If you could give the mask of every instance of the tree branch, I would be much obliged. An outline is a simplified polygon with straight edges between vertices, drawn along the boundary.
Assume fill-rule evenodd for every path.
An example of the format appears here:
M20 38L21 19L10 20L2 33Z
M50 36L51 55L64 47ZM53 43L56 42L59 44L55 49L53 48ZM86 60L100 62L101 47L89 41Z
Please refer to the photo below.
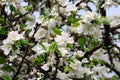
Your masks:
M100 44L95 47L86 52L82 58L78 60L81 60L85 58L89 58L94 52L101 48L102 48L103 44Z
M111 67L111 65L106 62L102 60L102 62L103 62L105 66L109 68L117 74L120 79L120 72L113 67Z
M119 24L115 26L112 26L114 27L110 29L110 32L113 33L116 29L120 29L120 24Z

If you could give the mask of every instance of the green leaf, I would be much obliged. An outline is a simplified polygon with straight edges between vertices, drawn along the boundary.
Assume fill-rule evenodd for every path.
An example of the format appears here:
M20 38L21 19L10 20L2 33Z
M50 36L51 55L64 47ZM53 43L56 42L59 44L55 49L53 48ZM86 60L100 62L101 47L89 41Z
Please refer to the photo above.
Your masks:
M27 21L34 21L34 19L30 17L24 16L23 19Z
M32 65L35 66L40 64L44 62L45 60L45 58L43 54L40 54L37 58L33 59L32 60Z
M16 8L12 5L10 5L10 10L13 12L17 11L16 10Z
M43 43L41 42L39 42L39 43L43 49L47 51L47 49Z
M3 65L1 69L5 71L10 72L12 70L11 66L5 64L4 67Z
M25 35L28 36L31 31L32 30L26 30Z
M61 31L56 27L53 27L52 29L54 32L55 33L59 35L61 35Z
M102 23L105 25L110 25L110 24L106 17L104 16L102 16L101 19L102 19Z
M99 80L108 80L104 77L103 77Z
M4 18L2 17L0 17L0 24L3 24L4 22Z
M112 80L117 80L117 76L112 76Z
M45 15L45 9L43 8L41 8L41 13L39 14L44 15Z
M38 57L38 62L40 63L44 62L45 58L43 54L40 54Z
M67 43L67 48L73 49L73 45L69 43Z
M64 71L65 73L69 72L72 68L69 66L65 66Z
M22 39L18 41L21 43L19 44L23 45L27 45L28 44L28 40Z
M93 21L95 23L93 24L99 25L102 23L97 19Z
M18 45L14 44L12 45L10 46L12 46L12 50L15 51L18 49Z
M109 21L106 19L103 21L104 26L105 25L110 25Z
M20 25L20 29L23 30L25 29L26 25L22 23Z
M88 63L90 62L85 62L87 63L82 63L82 67L93 67L94 65L94 63L92 62Z
M68 22L67 20L68 24L74 23L78 21L75 17L71 16L69 16L68 18Z
M2 75L2 79L5 80L10 80L9 76L6 75Z
M86 48L92 48L99 44L100 43L97 39L89 38L90 43L88 47Z
M2 64L6 62L8 60L6 58L0 55L0 64Z
M72 27L77 27L81 24L78 22L76 22L72 24Z
M74 60L75 59L69 58L68 61L74 63L75 63Z
M24 8L26 11L30 11L32 8L29 6L24 6Z
M118 34L118 38L120 41L120 34Z
M56 50L55 50L58 55L61 55L61 53L58 49L57 47Z
M3 28L4 27L0 26L0 34L3 35L7 35L8 33L7 29Z
M84 37L80 37L82 38L79 38L77 42L78 42L78 43L81 47L85 47L84 46L86 43L87 39Z
M100 60L95 58L91 61L95 64L100 64L98 63L102 64L104 63Z
M35 66L39 65L39 63L37 59L32 59L32 65Z
M54 52L57 47L57 43L56 42L52 42L49 47L48 50L49 54L50 53Z

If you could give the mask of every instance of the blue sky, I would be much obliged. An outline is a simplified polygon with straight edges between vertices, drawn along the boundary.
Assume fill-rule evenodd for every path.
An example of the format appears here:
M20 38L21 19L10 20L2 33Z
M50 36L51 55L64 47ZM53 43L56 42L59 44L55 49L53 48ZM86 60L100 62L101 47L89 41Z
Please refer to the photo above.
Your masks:
M114 16L120 16L120 6L116 7L113 6L113 7L107 9L107 15L111 17Z

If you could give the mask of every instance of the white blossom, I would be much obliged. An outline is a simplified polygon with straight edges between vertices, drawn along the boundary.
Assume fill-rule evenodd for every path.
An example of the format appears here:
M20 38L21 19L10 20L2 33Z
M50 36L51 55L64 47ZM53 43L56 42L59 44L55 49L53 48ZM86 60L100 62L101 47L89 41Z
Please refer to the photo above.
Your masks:
M3 40L3 44L12 44L16 41L24 38L23 35L24 34L19 34L18 31L12 31L8 33L8 35L7 39Z
M68 43L73 44L74 42L73 37L69 37L71 36L67 33L65 32L62 32L61 35L58 35L54 38L55 40L58 44L59 45L65 45L63 44Z
M93 71L96 72L103 74L106 73L106 70L105 66L96 65L98 66L94 66Z
M43 23L43 22L45 19L44 15L40 15L36 21L40 24Z
M0 45L0 49L2 49L3 50L5 55L8 55L11 50L12 49L10 44L5 44L1 46Z
M62 55L62 57L70 57L70 55L71 55L69 51L64 48L58 48Z
M81 8L84 8L88 5L84 2L83 2L80 4Z
M105 53L104 50L100 49L94 52L94 54L89 58L92 59L94 58L98 59L103 60L108 63L110 63L108 54L103 54Z
M37 32L36 32L34 36L36 41L37 41L42 38L44 38L47 34L47 30L46 30L43 28L39 28Z
M14 44L15 42L16 41L24 38L23 35L24 34L19 34L18 31L12 31L8 33L8 37L6 39L2 41L3 45L1 46L0 47L4 52L5 55L8 55L11 49L12 49L11 44Z
M15 55L13 56L9 56L9 60L12 61L19 56Z
M39 55L45 52L47 52L39 45L41 44L38 44L36 45L31 49L37 53L37 55Z
M118 6L119 5L112 0L105 0L105 3L100 7L108 8L114 5L114 6Z
M50 69L49 68L50 63L48 62L42 66L41 67L42 69L46 71Z
M85 54L83 51L79 50L73 54L76 56L81 57Z
M83 20L82 21L86 23L90 23L90 21L95 20L93 19L97 18L98 14L97 16L97 13L89 11L86 11L85 14L82 15Z
M99 41L103 43L104 43L104 39L100 39L105 37L104 36L104 26L105 22L102 14L99 10L99 8L103 8L107 11L109 7L116 6L118 5L117 0L116 2L112 0L89 0L91 1L85 0L50 0L50 4L49 5L49 1L43 0L39 1L35 0L35 2L34 2L30 0L1 0L0 3L0 16L1 14L0 20L0 40L0 52L3 51L3 55L5 56L6 62L0 65L1 70L0 71L0 77L5 74L6 75L11 78L15 77L14 76L13 72L18 72L16 76L17 76L16 79L22 80L26 79L27 80L40 80L44 78L46 80L50 80L54 75L55 74L56 79L63 80L71 80L74 78L82 78L86 77L85 75L92 77L89 79L99 80L107 75L111 69L111 66L109 70L105 65L101 64L103 63L95 64L93 60L97 59L98 60L102 60L111 65L110 61L110 57L108 53L106 53L106 50L105 45L102 45L100 49L96 50L94 48L94 43L97 47L96 42ZM120 66L119 60L116 55L120 52L119 51L118 49L111 45L111 49L110 52L118 53L116 54L111 54L113 60L114 66L114 68L118 71L120 71L119 65ZM107 18L110 23L110 28L117 27L115 26L120 24L120 17L115 17L111 18L107 17L107 13L106 15ZM78 43L79 43L78 39L82 37L84 37L87 39L86 44L83 49ZM119 40L113 40L119 38L119 35L117 38L111 36L114 36L113 32L119 32L120 28L112 32L112 29L110 29L110 36L113 42L113 44L118 42L117 41ZM93 50L93 54L90 56L83 56L86 55L84 54L89 52L88 48ZM29 42L29 44L24 45L24 40L23 43L18 40L27 39ZM97 9L97 11L90 11L87 7L92 8L93 4ZM8 72L4 70L4 66L9 68L9 66L13 68ZM3 29L4 31L4 28L9 30L7 30L8 34L4 36L5 33L1 31ZM20 68L20 72L15 70L20 67L15 64L19 64L23 66L21 67ZM67 69L66 65L67 66L69 66L70 70L66 73L65 69ZM13 51L14 45L17 45L17 50ZM22 26L21 24L25 25L25 29L21 30ZM31 8L30 12L25 9L31 7ZM35 37L35 42L33 39L33 43L30 39ZM41 63L39 63L42 59L46 60ZM56 49L51 53L50 54L51 49ZM57 46L53 44L53 45L50 43L55 43L58 45ZM58 27L58 29L53 29L53 27ZM56 34L60 29L60 34ZM94 3L90 6L89 3ZM44 71L42 71L37 68L40 68ZM0 57L2 60L2 54ZM15 9L17 11L14 11L14 7ZM47 7L51 6L51 8ZM25 62L29 62L29 64L27 63ZM1 38L4 38L4 40L2 39ZM75 5L78 4L78 6ZM23 7L26 6L26 8ZM1 63L5 61L0 62ZM82 13L83 10L83 15ZM44 14L41 13L43 12ZM5 19L3 18L6 17ZM28 30L28 35L27 33ZM5 8L5 12L4 11Z
M11 5L17 5L15 4L20 5L21 0L1 0L2 2L2 4Z
M73 4L69 5L67 5L66 10L67 12L76 11L77 11L77 7Z
M120 67L120 62L117 60L113 59L113 62L115 66L115 70L116 68L119 72L120 70L119 65Z
M61 80L71 80L73 79L69 79L67 75L68 74L63 73L59 70L58 69L57 76L55 76Z
M76 63L72 63L71 62L70 67L72 67L73 71L71 69L71 73L72 71L76 77L76 78L80 78L84 75L83 74L87 73L89 75L93 73L90 71L90 68L84 67L82 67L82 63L76 59L74 59L74 62Z
M84 29L84 25L80 24L79 26L75 27L70 27L70 30L73 32L80 34L82 33Z

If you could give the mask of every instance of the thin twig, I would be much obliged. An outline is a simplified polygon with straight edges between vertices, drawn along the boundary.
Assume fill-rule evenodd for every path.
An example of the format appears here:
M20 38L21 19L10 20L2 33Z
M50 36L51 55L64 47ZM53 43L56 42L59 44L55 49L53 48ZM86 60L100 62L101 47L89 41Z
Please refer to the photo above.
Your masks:
M120 76L120 72L116 69L114 67L110 67L112 66L106 62L102 60L102 61L106 67L110 68L111 70L115 72L118 76L119 78Z
M96 51L101 48L102 48L102 45L104 44L100 44L95 47L86 52L82 58L79 60L85 59L83 58L88 58Z

